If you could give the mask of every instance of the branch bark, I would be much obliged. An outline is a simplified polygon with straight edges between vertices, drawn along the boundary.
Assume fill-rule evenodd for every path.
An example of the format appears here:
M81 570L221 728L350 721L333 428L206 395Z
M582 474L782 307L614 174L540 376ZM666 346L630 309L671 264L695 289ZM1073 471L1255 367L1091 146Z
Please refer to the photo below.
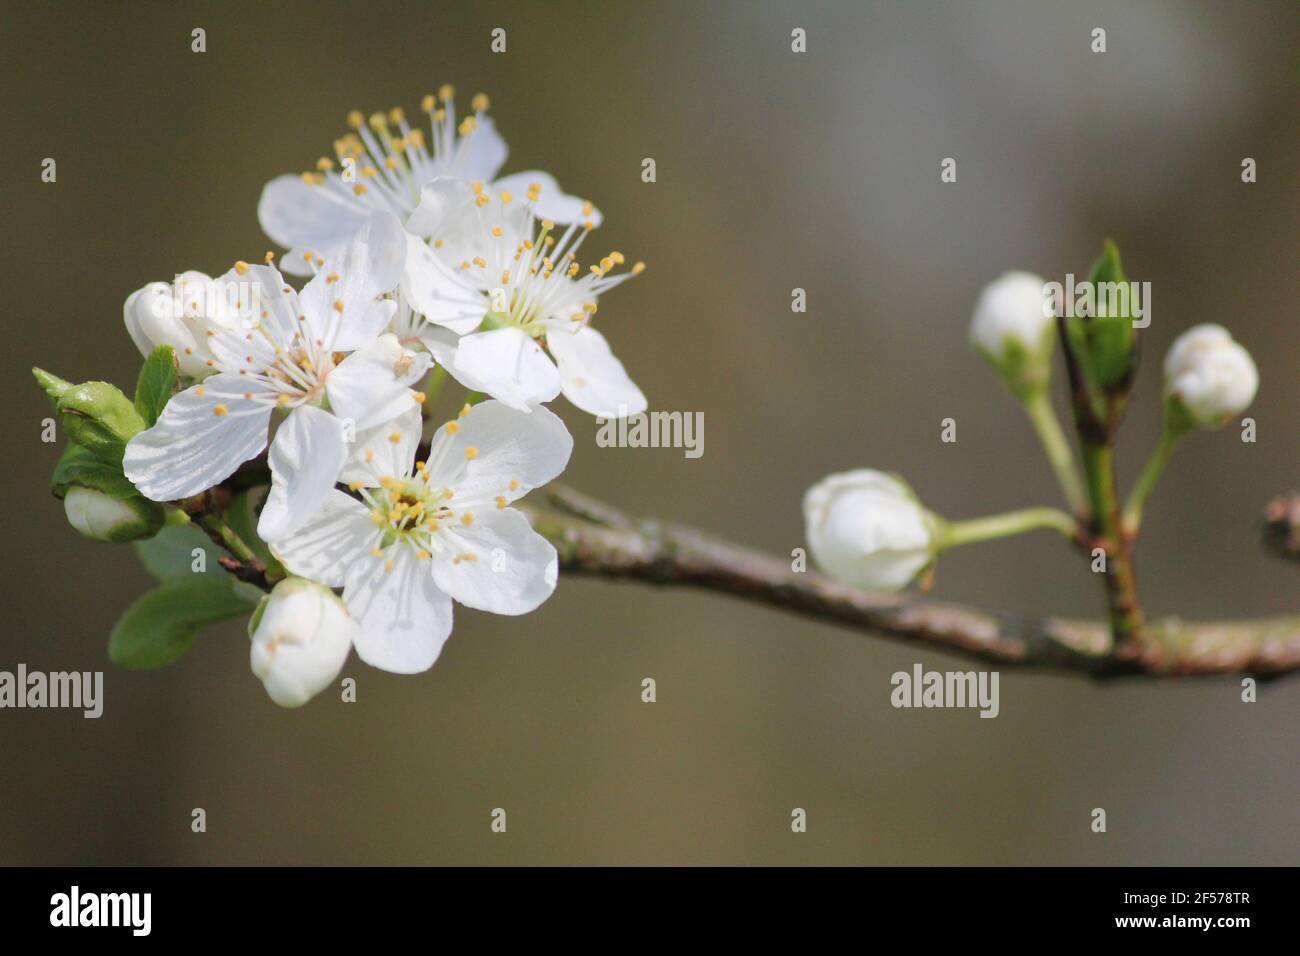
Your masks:
M848 587L813 572L794 572L790 561L716 538L685 526L633 517L566 487L552 485L538 495L543 501L521 504L536 530L556 546L563 573L665 586L686 586L722 593L810 618L889 638L913 646L947 652L999 667L1031 668L1106 678L1123 676L1242 675L1270 678L1300 669L1300 615L1241 621L1188 622L1173 618L1147 622L1143 645L1116 646L1106 623L1055 618L1033 618L944 603L917 602L897 595L875 594Z

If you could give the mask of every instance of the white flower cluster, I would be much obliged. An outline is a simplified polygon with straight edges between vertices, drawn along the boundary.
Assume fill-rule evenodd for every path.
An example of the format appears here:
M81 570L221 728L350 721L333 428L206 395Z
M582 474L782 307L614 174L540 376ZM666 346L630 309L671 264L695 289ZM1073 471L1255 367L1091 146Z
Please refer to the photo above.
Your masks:
M309 172L275 178L264 190L257 212L265 233L287 249L282 272L311 278L295 290L274 265L240 263L220 278L185 271L172 283L152 283L126 299L125 325L142 353L170 344L189 386L171 398L156 424L129 440L123 471L143 495L158 502L183 499L211 489L268 446L272 483L256 528L292 576L273 591L254 621L252 663L274 700L289 707L303 703L335 679L351 647L372 666L402 674L432 666L452 629L452 602L510 616L532 611L556 587L557 553L510 503L563 472L573 446L562 420L540 405L561 394L588 413L612 417L644 411L647 401L592 324L600 295L644 269L615 251L584 265L578 255L602 216L590 203L564 194L550 175L534 171L499 177L507 152L480 94L459 120L451 87L423 100L428 130L411 125L401 110L348 117L350 129ZM422 381L436 364L468 389L490 396L437 429L423 454Z

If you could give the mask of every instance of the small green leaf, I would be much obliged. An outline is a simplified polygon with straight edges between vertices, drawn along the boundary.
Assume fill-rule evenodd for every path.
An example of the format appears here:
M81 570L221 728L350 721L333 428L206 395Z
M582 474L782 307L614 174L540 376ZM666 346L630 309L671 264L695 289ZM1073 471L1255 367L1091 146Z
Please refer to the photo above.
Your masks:
M228 576L216 561L221 552L200 529L192 524L179 526L167 526L151 539L134 543L137 554L148 572L158 580L162 582L193 577L201 573L193 570L194 548L202 549L205 553L203 574L224 577Z
M56 405L62 395L73 387L72 383L51 374L39 368L33 368L33 374L38 383Z
M83 446L96 457L108 463L121 466L126 442L146 426L134 406L118 388L106 382L86 382L63 391L55 406L62 415L64 426L73 442Z
M1085 335L1096 384L1105 392L1122 386L1131 376L1134 353L1133 304L1128 294L1129 284L1121 264L1118 248L1113 241L1107 239L1101 256L1094 265L1090 277L1095 297L1094 316L1084 323ZM1117 307L1115 314L1100 315L1106 301L1113 301ZM1117 295L1112 299L1107 290L1114 290Z
M137 382L134 398L134 407L146 427L153 427L167 402L175 392L178 380L177 366L174 351L170 345L160 345L150 355L142 366Z
M139 496L137 490L122 473L121 468L102 461L80 445L69 443L55 468L51 480L51 491L57 498L64 498L69 486L79 485L94 489L122 500Z
M109 638L109 658L118 665L132 669L156 668L171 663L183 655L202 626L251 613L254 605L234 589L232 578L195 575L188 579L171 581L141 597L119 619Z

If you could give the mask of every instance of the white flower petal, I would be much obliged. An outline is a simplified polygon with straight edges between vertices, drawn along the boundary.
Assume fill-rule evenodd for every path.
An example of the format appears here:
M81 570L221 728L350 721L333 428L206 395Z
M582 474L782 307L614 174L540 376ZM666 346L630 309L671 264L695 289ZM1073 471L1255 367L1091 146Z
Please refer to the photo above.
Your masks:
M400 415L412 405L411 386L420 380L427 370L431 360L429 355L404 349L394 334L384 334L369 345L349 355L327 376L326 389L332 410L340 419L351 419L357 432Z
M466 606L498 614L517 615L534 610L554 592L557 578L557 553L551 544L533 530L521 512L508 508L480 512L471 526L458 525L444 534L454 551L434 562L433 575L438 587Z
M440 176L423 185L421 189L420 202L405 224L406 231L414 236L427 238L446 226L449 220L462 213L466 205L472 201L473 195L470 182L466 179Z
M133 437L127 444L124 460L124 473L145 496L157 501L170 501L192 496L214 486L234 472L242 462L258 455L265 446L271 406L244 399L244 393L263 393L266 388L232 373L221 373L172 397L155 425Z
M271 488L259 518L258 535L265 540L279 539L293 532L319 509L337 481L348 454L343 422L328 412L311 406L301 406L293 411L280 426L271 445L268 459L272 475Z
M304 312L315 336L331 349L350 350L368 342L381 332L391 317L394 304L382 318L373 306L377 297L392 291L399 285L406 256L406 235L396 217L380 210L371 215L341 255L333 256L304 288L299 297Z
M340 491L331 490L320 509L303 525L285 538L268 542L277 558L294 574L317 581L331 587L343 587L348 569L361 557L369 554L382 538L382 533L372 520L365 505Z
M324 257L326 250L346 244L367 222L367 211L358 203L351 203L335 191L305 183L300 175L287 174L277 177L264 187L258 206L259 222L268 236L279 245L297 251L286 256L285 270L294 274L310 274L310 269L301 258L301 252L309 250Z
M424 241L414 236L407 236L407 257L401 283L402 295L415 311L423 315L431 322L450 329L459 334L468 334L479 327L489 308L489 301L486 295L460 281L447 263L438 258Z
M561 385L558 370L537 342L518 328L508 327L464 336L458 346L455 363L456 378L476 390L484 392L512 407L527 411L531 405L552 400L560 393Z
M411 474L422 431L422 421L419 405L412 404L410 408L395 418L381 423L358 433L347 462L339 478L342 483L362 482L368 487L378 487L381 478L388 476L399 477Z
M489 117L478 115L474 131L460 138L451 171L457 176L469 180L492 181L506 160L508 153L508 146L495 127L494 121Z
M533 170L512 174L494 182L492 186L492 193L507 191L520 198L525 197L531 185L536 184L541 186L539 197L533 208L537 219L550 219L555 222L565 224L590 221L597 228L603 220L601 212L593 206L588 214L583 212L588 202L580 197L565 194L554 177L542 171Z
M575 332L554 327L547 333L547 345L556 360L565 396L580 409L601 417L620 417L645 411L647 407L645 396L630 378L602 335L594 329L584 324Z
M419 560L409 546L398 544L386 549L382 558L369 556L354 562L348 573L343 598L359 630L355 638L358 655L370 665L395 673L417 673L432 667L452 630L452 600L434 582L429 560ZM390 560L391 570L385 569Z
M445 425L435 434L431 447L428 469L433 484L450 486L457 492L453 504L458 509L465 503L495 502L497 495L512 501L557 477L566 467L573 448L573 440L562 420L544 407L535 407L530 414L515 410L499 402L484 400L457 421L454 433Z

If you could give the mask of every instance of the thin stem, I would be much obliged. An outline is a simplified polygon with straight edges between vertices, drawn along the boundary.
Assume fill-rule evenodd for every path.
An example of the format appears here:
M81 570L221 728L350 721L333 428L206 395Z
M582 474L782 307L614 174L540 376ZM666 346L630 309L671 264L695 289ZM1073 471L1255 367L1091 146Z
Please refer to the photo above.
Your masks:
M260 559L234 530L221 517L211 514L203 514L197 518L199 524L211 535L219 537L222 544L233 556L244 562L260 564Z
M1034 507L973 519L947 523L940 536L939 550L972 543L986 541L1041 529L1057 531L1071 540L1076 536L1078 528L1076 520L1061 510L1048 507Z
M446 368L438 364L430 371L423 390L425 397L424 405L426 409L431 408L438 399L448 376Z
M1114 469L1114 450L1109 444L1084 441L1083 446L1083 460L1091 501L1091 530L1093 538L1088 547L1101 547L1105 555L1104 578L1110 613L1112 631L1118 648L1128 650L1141 641L1145 618L1139 602L1130 540L1122 532Z
M1181 433L1174 433L1166 429L1126 501L1123 513L1123 528L1128 535L1135 535L1140 527L1146 501L1159 479L1181 437Z
M1083 514L1087 501L1084 486L1074 460L1073 453L1053 408L1047 389L1037 389L1024 398L1024 407L1042 445L1070 509L1076 514Z

